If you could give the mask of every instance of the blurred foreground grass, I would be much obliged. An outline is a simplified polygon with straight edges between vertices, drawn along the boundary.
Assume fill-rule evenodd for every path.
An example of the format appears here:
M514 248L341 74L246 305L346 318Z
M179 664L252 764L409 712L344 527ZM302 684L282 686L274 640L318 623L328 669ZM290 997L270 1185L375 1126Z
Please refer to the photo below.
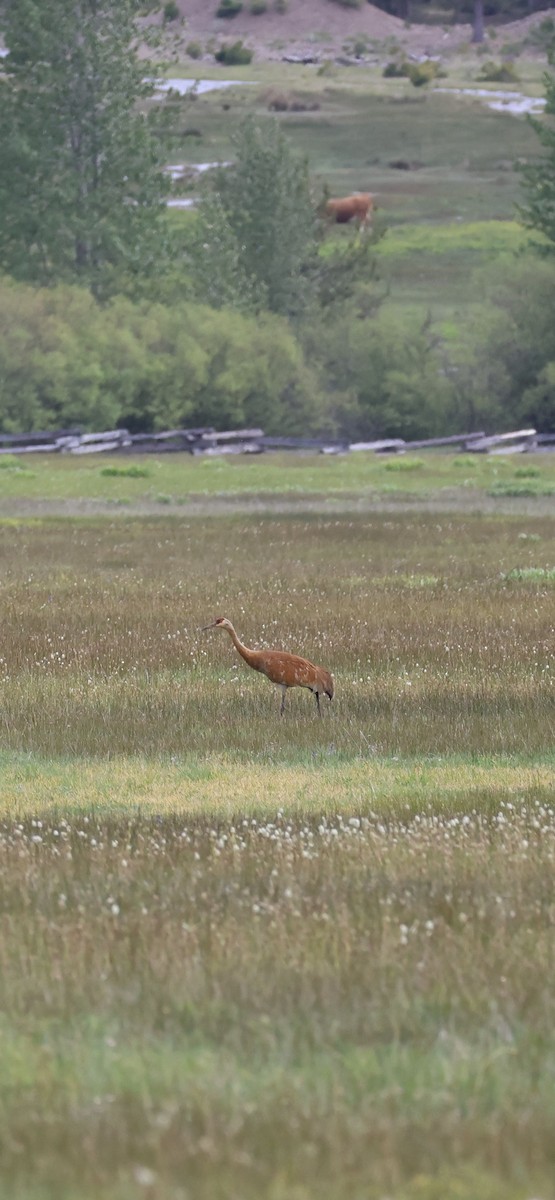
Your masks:
M555 810L543 795L514 794L491 805L436 811L432 786L428 803L417 813L357 804L355 816L279 811L227 820L198 814L95 816L95 812L6 820L0 824L0 897L3 915L0 948L0 1150L3 1185L8 1196L208 1198L303 1197L419 1197L429 1200L551 1197L554 1161L555 959L553 954Z

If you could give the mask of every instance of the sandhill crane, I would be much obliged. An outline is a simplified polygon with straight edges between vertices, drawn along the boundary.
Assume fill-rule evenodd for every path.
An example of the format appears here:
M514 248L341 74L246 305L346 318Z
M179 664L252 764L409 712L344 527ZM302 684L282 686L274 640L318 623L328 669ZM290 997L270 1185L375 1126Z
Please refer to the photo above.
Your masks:
M227 630L238 652L251 668L264 674L273 682L282 688L280 715L284 712L287 688L297 686L307 688L315 695L318 712L321 717L320 694L324 693L332 700L334 693L334 684L331 674L326 670L297 655L277 650L253 650L244 645L240 640L231 622L226 617L219 617L202 629L221 628Z

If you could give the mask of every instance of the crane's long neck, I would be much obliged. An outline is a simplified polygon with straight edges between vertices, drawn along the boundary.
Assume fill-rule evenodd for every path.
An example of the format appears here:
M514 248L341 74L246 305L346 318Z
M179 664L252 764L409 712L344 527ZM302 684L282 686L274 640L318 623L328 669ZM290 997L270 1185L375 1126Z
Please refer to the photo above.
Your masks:
M248 664L252 666L256 657L256 651L251 650L242 643L237 634L233 626L229 623L226 628L238 652Z

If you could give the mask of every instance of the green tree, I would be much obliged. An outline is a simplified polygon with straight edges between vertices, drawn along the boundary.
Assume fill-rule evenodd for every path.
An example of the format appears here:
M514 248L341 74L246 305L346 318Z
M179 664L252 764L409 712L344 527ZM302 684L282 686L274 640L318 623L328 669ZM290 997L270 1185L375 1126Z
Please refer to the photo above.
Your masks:
M548 71L544 75L546 105L545 116L540 118L530 117L528 119L537 136L544 151L543 156L536 162L523 165L521 169L527 202L518 208L521 218L527 227L543 235L546 240L540 244L540 249L551 253L555 252L555 122L549 119L555 117L555 74ZM552 52L549 56L550 64L555 66L555 57Z
M44 284L63 280L80 282L102 297L122 287L131 288L135 279L157 273L169 244L165 201L168 183L162 172L163 145L153 134L141 106L153 89L144 79L145 67L135 53L137 3L130 0L9 0L4 22L4 35L9 52L0 89L0 267L15 277Z
M188 254L192 262L193 287L196 300L217 309L228 307L243 311L255 311L264 307L266 291L261 282L249 274L242 247L231 225L218 192L205 195L198 218L192 222L187 244Z
M480 272L476 279L476 290L485 292L485 300L458 329L456 342L444 346L442 355L447 374L452 381L456 425L496 431L531 424L541 431L553 430L555 419L554 365L555 361L555 325L553 318L555 303L555 264L552 258L540 259L534 254Z
M401 437L408 439L439 435L449 431L448 426L451 387L445 375L427 322L399 317L395 312L383 308L374 317L353 321L348 315L341 321L327 324L325 340L321 337L319 352L332 410L341 432L352 439L372 437ZM310 361L310 350L308 346L305 353Z
M234 306L249 306L296 318L304 312L314 298L316 292L312 268L318 250L319 226L310 186L307 161L298 156L276 122L266 122L262 128L251 117L241 125L235 140L235 161L232 167L216 173L214 185L219 220L214 220L214 205L201 208L193 255L197 290L224 306L232 299ZM223 257L213 252L216 240L226 246Z

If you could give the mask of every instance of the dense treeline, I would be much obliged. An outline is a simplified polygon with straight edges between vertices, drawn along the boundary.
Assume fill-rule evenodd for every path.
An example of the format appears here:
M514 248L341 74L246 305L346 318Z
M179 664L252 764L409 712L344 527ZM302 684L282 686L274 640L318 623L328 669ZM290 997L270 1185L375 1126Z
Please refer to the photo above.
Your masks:
M117 296L103 307L84 289L63 286L39 289L10 281L0 282L0 427L8 432L76 424L90 430L119 426L144 430L209 423L219 427L260 424L271 434L341 433L346 436L430 436L481 426L500 429L531 421L539 430L555 429L555 271L551 262L532 259L498 269L490 278L488 298L460 330L459 337L446 346L423 321L410 324L385 306L374 316L353 320L347 311L341 320L314 319L295 332L286 318L270 313L255 315L188 302L167 305Z
M302 351L286 321L267 313L258 319L228 310L218 311L198 304L164 305L118 297L101 307L87 290L71 287L40 289L7 282L0 287L0 418L3 429L11 431L77 424L91 430L117 426L145 429L212 423L220 427L261 422L270 432L300 433L318 423L315 378L304 362Z

